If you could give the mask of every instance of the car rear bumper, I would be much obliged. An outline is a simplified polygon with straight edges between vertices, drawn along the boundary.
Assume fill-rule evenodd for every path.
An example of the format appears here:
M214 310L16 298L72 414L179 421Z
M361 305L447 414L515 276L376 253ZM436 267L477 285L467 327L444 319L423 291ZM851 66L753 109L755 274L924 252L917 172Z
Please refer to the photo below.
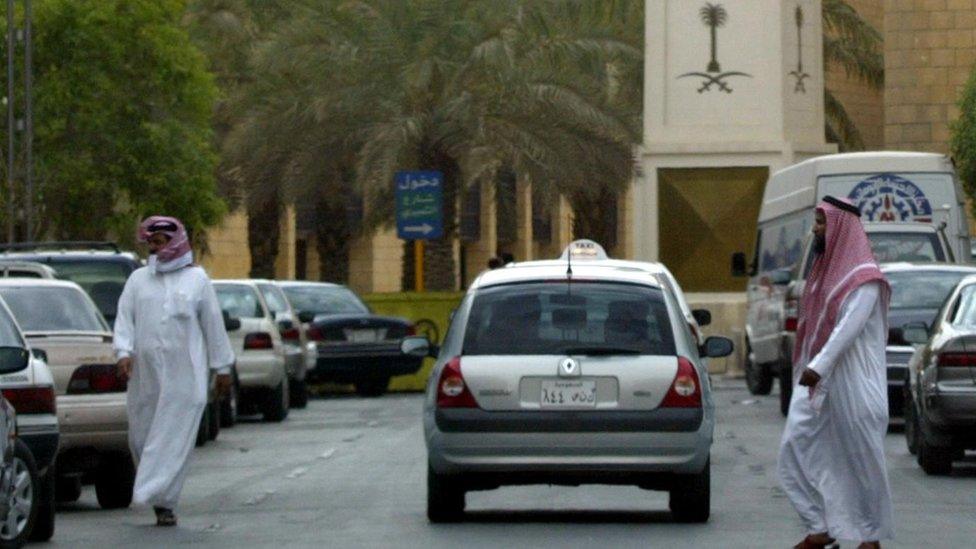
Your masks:
M948 392L941 392L928 395L925 410L926 420L936 428L943 429L958 427L976 430L976 388L970 391Z
M128 449L128 433L126 393L112 393L101 395L60 395L57 400L57 408L61 433L61 451L77 448L85 447L100 451L113 451Z
M290 380L301 381L305 379L306 371L306 359L305 350L300 347L285 345L285 368Z
M317 356L314 369L307 373L307 378L313 382L329 381L342 383L374 378L379 378L413 374L420 369L424 359L403 355L400 350L400 344L398 342L379 344L319 344L317 348Z
M239 384L242 388L248 389L255 388L273 388L278 386L282 381L284 373L284 360L281 355L263 352L256 352L251 355L246 350L238 357L236 366Z
M671 426L665 426L665 416L641 420L617 412L618 417L608 423L618 430L598 429L595 420L580 422L588 430L563 431L558 429L568 428L568 418L551 417L538 422L523 421L523 430L516 429L513 417L504 417L492 424L482 421L474 428L487 428L492 425L508 431L442 430L438 422L448 429L460 427L436 418L436 412L425 414L425 424L429 461L434 470L443 474L474 473L531 473L535 477L550 475L569 479L578 475L583 479L597 479L602 474L619 474L629 479L631 474L694 474L701 471L708 457L712 439L713 424L711 419L698 415L696 429L680 431ZM687 429L696 419L690 416L676 419L677 424ZM641 425L658 429L635 429Z

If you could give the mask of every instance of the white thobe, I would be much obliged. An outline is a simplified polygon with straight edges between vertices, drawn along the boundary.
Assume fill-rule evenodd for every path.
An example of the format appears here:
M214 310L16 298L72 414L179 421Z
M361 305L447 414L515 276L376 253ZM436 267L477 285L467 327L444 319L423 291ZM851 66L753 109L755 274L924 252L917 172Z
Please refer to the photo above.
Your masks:
M208 400L210 370L228 374L235 358L224 326L222 314L210 280L202 268L188 267L164 274L145 267L132 272L120 297L114 329L114 346L117 358L132 357L133 365L127 396L130 448L138 467L132 499L137 503L175 509L183 485L201 417Z
M785 491L810 533L826 532L838 539L859 542L893 538L892 507L883 444L888 424L888 411L885 348L887 339L884 304L880 298L880 284L873 282L863 285L851 292L843 305L839 319L828 340L810 361L804 355L795 368L809 367L822 376L811 400L809 388L796 385L799 376L794 376L794 391L780 448L779 473Z

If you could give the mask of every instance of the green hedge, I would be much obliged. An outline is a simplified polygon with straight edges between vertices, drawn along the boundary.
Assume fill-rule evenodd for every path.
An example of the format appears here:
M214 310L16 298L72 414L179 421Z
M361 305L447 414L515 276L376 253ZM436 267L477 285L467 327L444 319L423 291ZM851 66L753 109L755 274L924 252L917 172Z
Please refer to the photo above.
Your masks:
M416 293L397 293L367 294L362 297L375 313L384 315L404 317L416 323L420 321L418 335L436 336L435 344L440 344L446 332L452 311L456 308L464 294L459 292L438 292ZM390 391L423 391L434 362L433 359L427 359L419 372L409 376L399 376L392 379L390 385Z

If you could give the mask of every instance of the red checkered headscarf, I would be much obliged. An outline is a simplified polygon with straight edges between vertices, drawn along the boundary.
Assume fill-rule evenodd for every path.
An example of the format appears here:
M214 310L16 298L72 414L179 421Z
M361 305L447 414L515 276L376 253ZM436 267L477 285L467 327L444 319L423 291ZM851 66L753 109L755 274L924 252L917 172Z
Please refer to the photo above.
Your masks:
M833 331L840 316L842 306L848 295L863 284L876 281L881 284L886 324L887 305L890 299L890 288L874 257L857 208L848 200L826 197L816 208L826 217L825 249L815 260L806 282L800 302L799 319L793 356L795 382L805 364L798 364L802 359L810 360L826 342Z
M146 218L140 225L137 237L140 242L147 242L153 234L160 233L167 235L170 239L168 243L155 253L159 262L168 262L178 258L191 251L191 248L187 233L182 223L177 218L157 215Z

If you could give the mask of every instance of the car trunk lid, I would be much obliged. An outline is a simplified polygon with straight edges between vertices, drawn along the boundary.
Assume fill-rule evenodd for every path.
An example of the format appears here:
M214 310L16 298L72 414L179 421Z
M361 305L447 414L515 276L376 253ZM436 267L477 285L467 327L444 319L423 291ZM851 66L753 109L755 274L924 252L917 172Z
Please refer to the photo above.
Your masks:
M83 365L114 365L115 361L110 334L96 333L67 333L63 334L51 333L44 334L34 333L25 334L33 348L44 350L48 358L47 363L54 380L56 394L61 395L66 394L69 383L76 369Z

